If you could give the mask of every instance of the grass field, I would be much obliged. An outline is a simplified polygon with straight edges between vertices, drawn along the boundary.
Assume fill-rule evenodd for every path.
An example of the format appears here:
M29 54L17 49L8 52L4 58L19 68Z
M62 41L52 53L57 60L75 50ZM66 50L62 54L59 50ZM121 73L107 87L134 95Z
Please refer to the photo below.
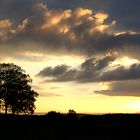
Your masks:
M67 114L63 115L58 113L51 113L47 115L32 115L34 116L28 115L0 115L0 133L2 138L6 139L33 140L37 140L35 139L42 140L93 140L113 140L130 138L135 139L138 135L139 137L140 125L140 115L138 114L117 114L95 115L83 115L83 116L76 114Z

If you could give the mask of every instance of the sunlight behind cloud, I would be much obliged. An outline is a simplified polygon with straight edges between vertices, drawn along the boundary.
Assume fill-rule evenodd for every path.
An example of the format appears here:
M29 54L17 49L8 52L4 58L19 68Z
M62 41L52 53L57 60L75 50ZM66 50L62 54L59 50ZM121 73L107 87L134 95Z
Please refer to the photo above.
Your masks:
M133 64L138 63L140 62L136 59L130 58L126 56L119 58L112 62L111 65L112 66L121 65L127 67L131 66Z
M100 90L106 90L110 88L110 82L101 82L100 85L100 87L101 85Z
M0 29L3 29L11 26L12 24L12 22L8 19L4 19L6 20L0 20Z

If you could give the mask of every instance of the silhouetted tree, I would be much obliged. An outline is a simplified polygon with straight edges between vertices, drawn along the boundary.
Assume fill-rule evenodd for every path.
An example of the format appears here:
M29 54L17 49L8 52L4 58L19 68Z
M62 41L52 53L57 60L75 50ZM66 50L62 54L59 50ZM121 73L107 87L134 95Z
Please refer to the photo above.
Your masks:
M2 100L0 98L0 112L1 114L2 104Z
M72 110L74 109L69 109L67 115L68 118L71 119L77 119L77 116L76 111Z
M4 106L5 114L7 114L7 110L8 111L12 112L12 114L24 113L25 114L33 114L35 109L35 107L34 102L37 100L35 99L38 95L36 91L32 90L31 85L32 81L29 75L26 74L24 70L20 67L11 63L7 63L9 64L2 63L4 64L0 64L0 99L4 102Z
M76 114L76 111L72 110L74 109L69 109L68 114Z

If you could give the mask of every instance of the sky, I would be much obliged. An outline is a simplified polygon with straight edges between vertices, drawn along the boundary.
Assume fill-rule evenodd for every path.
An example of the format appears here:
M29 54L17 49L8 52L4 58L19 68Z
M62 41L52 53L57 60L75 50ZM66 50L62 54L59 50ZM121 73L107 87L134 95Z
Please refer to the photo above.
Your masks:
M84 0L23 0L0 0L0 63L13 63L20 66L33 78L32 88L39 93L36 103L36 112L45 113L51 111L55 111L65 113L70 109L74 109L78 113L135 113L140 112L140 54L140 20L139 16L140 10L140 0Z

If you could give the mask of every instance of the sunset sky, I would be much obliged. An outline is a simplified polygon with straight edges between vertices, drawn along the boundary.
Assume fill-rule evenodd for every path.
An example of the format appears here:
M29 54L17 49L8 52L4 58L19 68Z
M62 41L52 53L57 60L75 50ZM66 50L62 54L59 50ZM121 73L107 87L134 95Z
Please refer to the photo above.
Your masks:
M56 0L0 0L0 63L13 63L20 66L30 75L33 80L32 86L39 94L36 103L36 112L41 112L46 113L50 111L66 112L70 109L74 109L78 113L133 113L140 112L140 14L140 0Z

